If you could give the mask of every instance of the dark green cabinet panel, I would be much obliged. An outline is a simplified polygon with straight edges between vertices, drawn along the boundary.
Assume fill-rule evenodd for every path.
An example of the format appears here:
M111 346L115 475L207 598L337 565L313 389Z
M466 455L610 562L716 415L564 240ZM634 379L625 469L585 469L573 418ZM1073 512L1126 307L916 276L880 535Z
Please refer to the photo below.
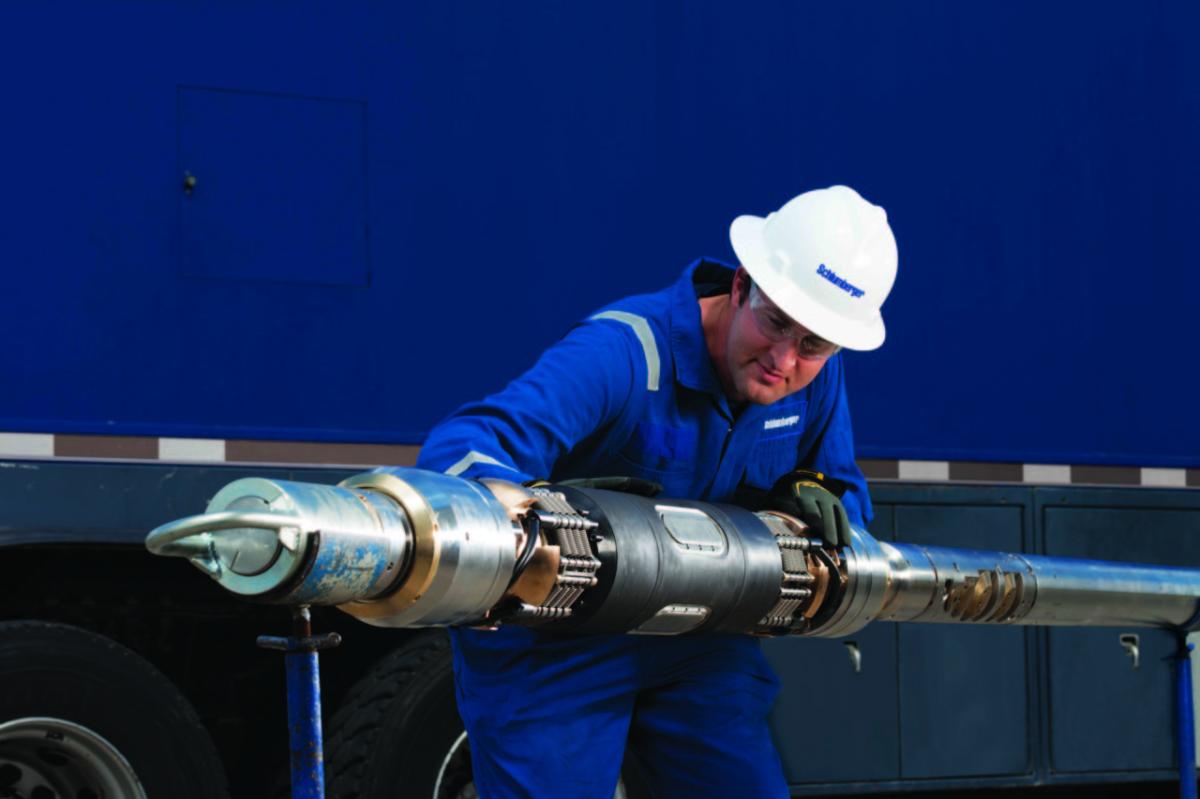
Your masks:
M771 725L789 783L813 783L890 780L899 778L899 749L896 680L896 625L878 624L845 639L774 639L763 646L770 663L783 680L783 688L771 717ZM861 671L855 673L847 644L854 643L861 656Z
M899 778L898 701L896 687L896 625L876 624L845 639L818 639L800 638L774 639L764 642L764 652L784 684L771 717L771 727L790 784L875 781L892 781ZM891 540L894 522L892 507L877 504L870 532L881 540ZM849 644L855 648L860 658L860 671L855 671Z
M1028 632L1022 628L927 624L898 624L898 680L900 704L901 777L905 779L1019 774L1033 771L1029 737L1029 703ZM896 507L896 539L907 543L1011 551L1022 551L1027 507L1019 504L993 505L973 504L934 504Z
M1063 629L1047 631L1050 767L1056 773L1162 770L1175 767L1172 655L1176 647L1174 635L1164 631L1130 628ZM1041 515L1045 554L1182 566L1200 566L1200 514L1195 507L1162 507L1164 492L1064 490L1043 493ZM1122 634L1138 635L1139 662L1137 670L1120 639Z

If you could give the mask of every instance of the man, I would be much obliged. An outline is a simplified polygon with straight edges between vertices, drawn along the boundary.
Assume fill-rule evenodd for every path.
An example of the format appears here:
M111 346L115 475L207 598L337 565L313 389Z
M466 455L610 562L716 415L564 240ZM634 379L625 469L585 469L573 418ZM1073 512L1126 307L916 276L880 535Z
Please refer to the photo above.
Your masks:
M662 485L664 496L715 501L753 500L797 515L833 544L848 542L848 521L863 526L872 516L865 482L855 464L839 349L874 349L885 337L879 309L894 281L898 252L884 212L844 185L802 194L768 217L739 216L731 227L731 243L742 265L735 270L712 261L696 261L669 289L616 302L575 327L529 370L493 397L463 407L430 433L417 465L469 477L496 477L519 481L622 475ZM471 743L477 789L482 797L612 797L626 747L657 797L784 797L788 792L765 720L779 687L755 640L746 636L560 636L522 627L496 631L456 630L453 635L457 699ZM846 488L840 501L828 487Z

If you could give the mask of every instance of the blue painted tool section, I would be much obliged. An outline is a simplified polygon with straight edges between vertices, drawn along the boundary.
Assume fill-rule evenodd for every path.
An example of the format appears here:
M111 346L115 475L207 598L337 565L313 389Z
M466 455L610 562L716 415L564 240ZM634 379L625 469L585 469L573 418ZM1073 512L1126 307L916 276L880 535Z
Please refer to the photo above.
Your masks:
M696 255L732 258L724 230L737 213L770 211L798 190L845 181L888 208L901 247L901 277L886 310L890 339L882 351L847 359L861 456L1200 466L1200 427L1188 423L1199 380L1185 353L1200 276L1194 264L1200 53L1193 45L1200 7L1178 0L1139 5L1017 2L683 3L494 4L490 3L192 4L64 1L6 6L0 20L0 63L14 79L5 92L6 197L0 364L0 430L363 441L415 442L454 405L500 386L577 318L619 295L662 286Z

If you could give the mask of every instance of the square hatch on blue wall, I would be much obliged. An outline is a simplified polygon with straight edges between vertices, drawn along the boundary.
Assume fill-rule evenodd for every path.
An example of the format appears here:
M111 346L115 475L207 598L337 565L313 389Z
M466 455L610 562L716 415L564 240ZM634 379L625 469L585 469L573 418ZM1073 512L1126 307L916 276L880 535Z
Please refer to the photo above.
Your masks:
M183 275L195 277L363 286L369 283L365 122L366 104L360 101L303 97L180 86L178 98L180 205L180 265Z

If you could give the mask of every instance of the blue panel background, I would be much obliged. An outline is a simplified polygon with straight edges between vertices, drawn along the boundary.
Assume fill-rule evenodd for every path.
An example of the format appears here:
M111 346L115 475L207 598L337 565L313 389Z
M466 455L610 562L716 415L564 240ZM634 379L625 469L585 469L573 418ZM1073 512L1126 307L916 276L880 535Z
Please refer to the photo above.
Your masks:
M365 103L183 87L179 93L179 171L197 180L192 190L180 193L180 267L184 276L312 282L330 285L366 286L368 282L366 206Z
M414 442L455 405L500 386L576 319L607 300L662 285L699 254L730 258L726 225L739 212L768 212L799 190L844 181L888 208L902 251L899 283L886 308L890 339L881 351L847 357L861 456L1200 466L1200 427L1191 422L1196 388L1190 312L1200 288L1193 243L1200 117L1200 52L1191 45L1200 10L1194 3L876 2L642 3L596 3L202 3L66 2L7 4L0 13L0 62L9 76L2 139L6 152L0 295L0 430ZM181 274L177 97L181 86L322 99L365 106L368 286L305 283L314 263L274 264L272 280L199 279ZM307 210L265 203L242 227L274 236Z

